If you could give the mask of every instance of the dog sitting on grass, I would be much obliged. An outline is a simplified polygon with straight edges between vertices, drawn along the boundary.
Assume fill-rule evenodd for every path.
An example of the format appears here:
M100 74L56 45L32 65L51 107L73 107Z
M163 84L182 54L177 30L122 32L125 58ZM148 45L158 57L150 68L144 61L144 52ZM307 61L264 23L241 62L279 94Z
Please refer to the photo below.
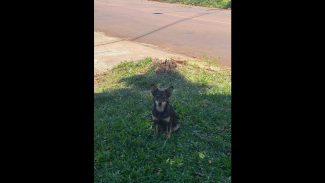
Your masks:
M152 84L151 91L151 92L154 97L153 104L154 102L152 113L152 117L154 124L155 129L155 133L156 135L161 131L165 131L166 133L167 138L170 138L171 133L177 131L180 126L176 113L173 108L170 104L169 102L169 98L171 95L174 88L171 86L166 89L160 89L156 86Z

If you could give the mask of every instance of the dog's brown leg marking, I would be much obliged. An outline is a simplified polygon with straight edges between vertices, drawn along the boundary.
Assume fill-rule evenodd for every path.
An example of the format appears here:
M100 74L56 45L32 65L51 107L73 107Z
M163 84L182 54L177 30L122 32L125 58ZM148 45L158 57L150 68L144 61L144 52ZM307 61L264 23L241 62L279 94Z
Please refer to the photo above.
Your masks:
M159 130L158 125L155 121L155 135L158 135Z
M167 127L167 138L170 138L171 134L171 123L169 123Z

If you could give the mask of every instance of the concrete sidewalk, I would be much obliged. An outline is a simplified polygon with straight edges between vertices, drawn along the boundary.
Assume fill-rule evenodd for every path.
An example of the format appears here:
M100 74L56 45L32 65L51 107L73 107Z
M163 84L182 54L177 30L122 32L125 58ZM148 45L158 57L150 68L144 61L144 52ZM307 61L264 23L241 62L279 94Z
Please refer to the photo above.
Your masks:
M94 38L95 42L94 49L94 74L97 75L101 74L117 65L123 61L134 61L143 59L147 57L165 59L174 58L172 59L184 60L193 59L193 58L178 54L175 54L170 52L164 51L155 46L148 44L141 43L128 41L124 41L118 38L106 36L104 33L98 32L94 32Z

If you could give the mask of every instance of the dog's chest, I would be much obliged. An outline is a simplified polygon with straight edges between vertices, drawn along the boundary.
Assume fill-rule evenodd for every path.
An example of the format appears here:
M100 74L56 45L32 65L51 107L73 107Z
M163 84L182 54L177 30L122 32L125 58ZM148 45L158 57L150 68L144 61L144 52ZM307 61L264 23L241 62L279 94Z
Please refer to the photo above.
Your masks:
M171 116L165 117L161 117L153 115L152 114L152 119L155 121L169 123L171 118L169 117Z

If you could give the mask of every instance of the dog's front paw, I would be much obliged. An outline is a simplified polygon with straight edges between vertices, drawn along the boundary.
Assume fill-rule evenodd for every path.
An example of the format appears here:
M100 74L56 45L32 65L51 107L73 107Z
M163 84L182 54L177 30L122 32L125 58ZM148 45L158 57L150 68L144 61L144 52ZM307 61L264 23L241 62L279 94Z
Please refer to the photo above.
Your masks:
M172 136L170 135L172 134L168 133L164 135L166 136L165 137L168 139Z

